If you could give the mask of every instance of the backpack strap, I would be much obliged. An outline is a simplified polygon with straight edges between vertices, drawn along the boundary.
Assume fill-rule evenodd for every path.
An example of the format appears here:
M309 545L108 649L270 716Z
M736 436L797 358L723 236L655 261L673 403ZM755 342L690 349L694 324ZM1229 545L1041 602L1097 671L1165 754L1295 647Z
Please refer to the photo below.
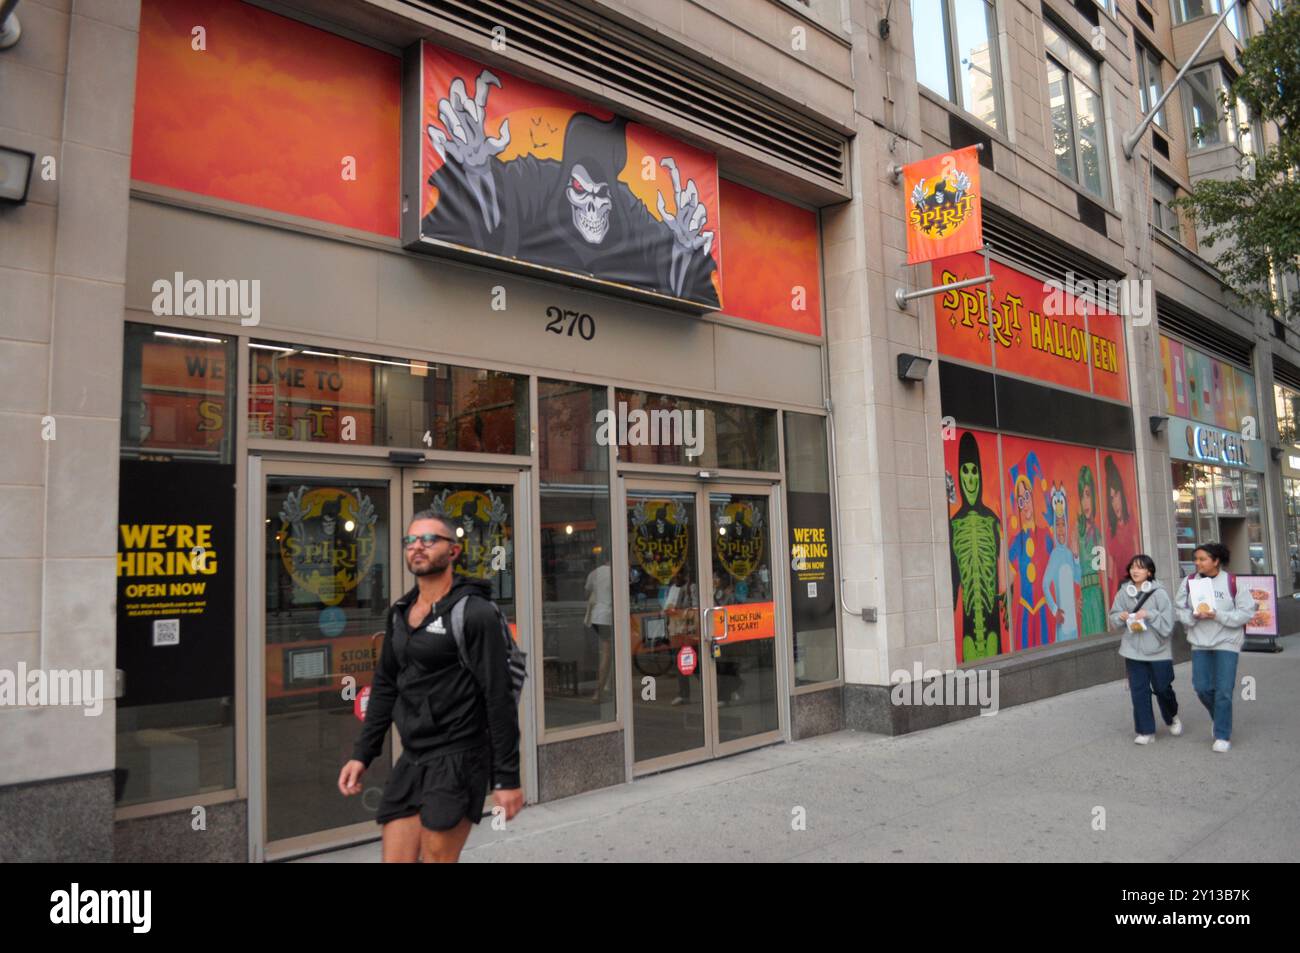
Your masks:
M1236 595L1236 585L1235 578L1232 573L1227 573L1227 583L1229 592L1235 603Z
M464 628L464 618L469 595L454 603L451 613L451 632L461 664L471 674L477 685L477 678L468 660Z
M1156 591L1154 587L1141 594L1135 605L1133 611L1134 613L1141 609L1143 605Z

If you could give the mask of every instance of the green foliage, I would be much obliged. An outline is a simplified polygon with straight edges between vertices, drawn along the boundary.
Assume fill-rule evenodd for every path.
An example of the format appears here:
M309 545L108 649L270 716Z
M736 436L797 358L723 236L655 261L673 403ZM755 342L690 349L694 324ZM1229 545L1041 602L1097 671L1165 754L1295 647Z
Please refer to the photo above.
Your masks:
M1247 41L1240 62L1243 72L1233 83L1228 95L1245 103L1257 120L1278 125L1280 142L1260 152L1261 143L1254 143L1257 151L1243 175L1226 181L1203 180L1177 203L1202 229L1205 240L1222 248L1215 263L1233 290L1245 301L1289 322L1300 319L1300 297L1286 305L1273 299L1270 284L1271 269L1294 270L1300 260L1300 88L1300 0L1287 0L1281 12L1275 12L1265 30Z

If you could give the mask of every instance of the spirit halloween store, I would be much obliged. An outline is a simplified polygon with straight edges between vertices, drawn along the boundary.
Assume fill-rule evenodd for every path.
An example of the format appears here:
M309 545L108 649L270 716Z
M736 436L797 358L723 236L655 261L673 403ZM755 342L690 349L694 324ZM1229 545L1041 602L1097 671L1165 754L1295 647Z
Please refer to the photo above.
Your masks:
M991 321L984 285L935 295L942 412L953 423L944 431L957 661L968 662L1075 640L1106 632L1106 609L1130 557L1141 550L1125 338L1120 319L1092 302L1067 294L1029 272L994 259ZM972 253L934 262L934 286L982 275L983 257Z
M157 818L201 804L247 824L247 859L278 858L377 836L374 813L396 751L392 741L366 774L362 797L341 798L334 783L358 733L391 602L412 585L400 539L412 514L429 508L451 520L464 551L454 572L487 582L528 656L529 677L520 707L523 779L529 801L546 800L792 737L795 694L839 690L842 669L835 603L834 539L824 400L818 213L721 177L715 155L494 66L495 86L479 81L486 64L421 41L398 57L244 3L203 0L144 0L138 67L122 427L119 581L118 820ZM252 328L206 313L204 279L260 280L261 322ZM453 107L507 142L482 168L470 169L442 121ZM214 155L203 130L179 131L169 117L198 100L228 146ZM186 54L195 21L223 39L200 58ZM336 152L353 156L364 176L339 181ZM258 63L258 88L283 90L282 98L247 93L248 63ZM340 126L348 135L304 152L301 145Z

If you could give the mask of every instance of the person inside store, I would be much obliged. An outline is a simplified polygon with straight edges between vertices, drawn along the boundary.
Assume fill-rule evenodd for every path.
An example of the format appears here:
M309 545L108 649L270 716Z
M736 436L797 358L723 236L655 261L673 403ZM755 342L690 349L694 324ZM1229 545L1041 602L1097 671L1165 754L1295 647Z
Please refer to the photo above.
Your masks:
M1155 740L1156 727L1152 707L1152 694L1157 699L1162 718L1172 736L1182 735L1183 726L1178 716L1178 704L1173 685L1172 637L1175 620L1173 602L1161 583L1156 578L1156 565L1148 554L1136 554L1127 565L1128 581L1121 584L1115 595L1109 614L1110 628L1124 630L1118 653L1124 658L1131 696L1137 744L1148 744Z
M373 759L381 754L390 725L396 725L404 748L386 783L375 818L382 828L384 862L457 862L472 825L481 822L488 788L508 821L524 807L519 771L519 725L503 621L486 581L454 574L454 565L462 550L452 521L428 509L415 515L403 539L407 567L417 584L391 606L362 730L350 758L341 769L337 786L345 797L362 792L361 777Z
M1237 590L1235 581L1226 568L1231 556L1228 547L1218 542L1199 544L1194 552L1196 572L1182 581L1175 602L1176 617L1184 626L1191 649L1193 669L1193 689L1213 719L1213 751L1228 752L1232 731L1232 705L1239 654L1244 641L1246 623L1254 616L1255 603L1248 589ZM1210 595L1196 597L1194 605L1191 595L1194 580L1209 580L1208 588L1196 584L1196 590L1206 590Z
M598 648L598 670L597 685L591 696L592 702L599 702L603 699L611 672L613 619L612 595L613 591L611 566L605 560L589 572L585 581L585 590L588 597L585 620L588 631L594 635Z

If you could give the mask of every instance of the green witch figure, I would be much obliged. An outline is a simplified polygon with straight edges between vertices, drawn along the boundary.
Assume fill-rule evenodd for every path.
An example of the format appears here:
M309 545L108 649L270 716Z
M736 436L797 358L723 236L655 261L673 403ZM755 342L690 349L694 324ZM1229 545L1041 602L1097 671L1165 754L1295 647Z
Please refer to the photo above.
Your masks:
M954 605L961 606L961 626L958 634L962 647L961 661L992 657L1001 653L1000 622L1004 609L1004 594L998 591L1001 538L1000 519L982 500L982 472L978 445L974 434L968 431L962 434L959 445L957 482L962 502L958 511L950 519L950 547Z
M1103 546L1102 535L1097 520L1097 498L1095 481L1089 466L1084 466L1079 469L1078 486L1080 509L1077 524L1080 563L1083 573L1081 581L1082 635L1104 633L1107 629L1105 602L1099 568L1094 568L1098 548Z

